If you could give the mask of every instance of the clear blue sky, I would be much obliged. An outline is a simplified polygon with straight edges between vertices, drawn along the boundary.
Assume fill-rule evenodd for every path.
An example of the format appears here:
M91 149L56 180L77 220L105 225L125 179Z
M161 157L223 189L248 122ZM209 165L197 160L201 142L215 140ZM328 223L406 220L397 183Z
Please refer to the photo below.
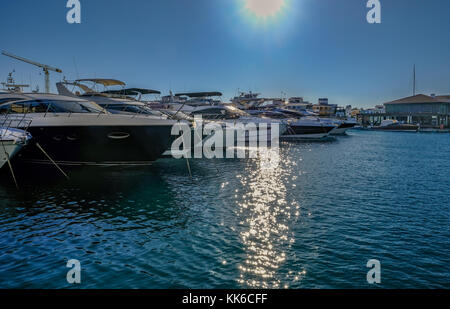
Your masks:
M376 25L366 23L366 0L287 0L283 9L266 21L257 18L245 9L245 0L82 0L82 23L78 25L66 23L66 0L15 0L3 2L0 11L0 24L3 34L0 43L0 49L61 68L64 74L51 74L53 84L64 76L68 79L95 77L109 77L123 80L130 86L154 88L166 93L171 89L175 91L222 91L226 102L240 89L260 92L265 96L280 96L282 91L289 96L302 96L315 103L318 97L328 97L331 103L358 106L371 106L393 99L410 95L412 91L412 66L416 63L418 92L424 93L450 94L450 0L382 0L382 24ZM8 72L15 68L17 81L38 84L42 91L44 77L37 68L0 55L0 80L4 80Z

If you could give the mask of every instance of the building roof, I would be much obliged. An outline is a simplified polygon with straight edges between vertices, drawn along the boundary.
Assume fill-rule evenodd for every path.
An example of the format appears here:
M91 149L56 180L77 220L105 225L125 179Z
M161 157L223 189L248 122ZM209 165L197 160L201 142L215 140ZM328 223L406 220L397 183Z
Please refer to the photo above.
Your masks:
M450 103L450 95L440 96L434 96L436 97L428 96L423 94L419 94L417 95L408 97L384 103L385 105L388 104L402 104L421 103Z
M436 96L436 98L441 99L450 100L450 95L443 95L439 96Z

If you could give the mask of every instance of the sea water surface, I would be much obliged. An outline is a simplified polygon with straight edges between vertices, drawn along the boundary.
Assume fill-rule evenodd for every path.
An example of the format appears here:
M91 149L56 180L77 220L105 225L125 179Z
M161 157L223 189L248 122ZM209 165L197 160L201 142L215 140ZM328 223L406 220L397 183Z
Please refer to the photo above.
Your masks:
M71 170L68 182L56 174L46 173L19 176L20 190L16 190L8 174L4 173L0 185L0 288L334 288L371 288L366 279L368 261L375 258L381 262L381 288L450 288L450 135L352 131L349 135L326 142L281 144L281 161L277 169L264 168L258 159L241 159L191 160L192 178L188 174L185 160L164 159L147 168L103 168ZM78 259L81 264L81 284L71 286L66 279L68 259Z

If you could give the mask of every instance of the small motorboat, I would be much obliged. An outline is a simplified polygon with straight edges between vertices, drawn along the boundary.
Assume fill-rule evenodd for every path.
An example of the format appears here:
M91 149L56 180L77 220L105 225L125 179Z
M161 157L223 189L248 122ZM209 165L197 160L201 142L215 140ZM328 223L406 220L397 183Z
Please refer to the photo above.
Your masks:
M406 132L418 132L419 128L420 128L419 125L413 124L404 124L399 122L399 121L392 119L386 119L388 120L383 120L379 126L374 126L370 129L374 130L385 131Z

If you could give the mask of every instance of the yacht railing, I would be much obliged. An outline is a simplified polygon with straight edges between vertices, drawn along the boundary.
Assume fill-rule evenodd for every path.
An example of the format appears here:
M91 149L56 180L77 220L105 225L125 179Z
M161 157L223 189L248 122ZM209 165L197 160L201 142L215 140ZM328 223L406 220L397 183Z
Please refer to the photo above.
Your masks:
M22 114L24 115L18 114L5 114L1 124L0 125L1 127L6 128L20 128L26 131L28 131L29 128L32 122L32 118L28 117L27 118L27 114Z

